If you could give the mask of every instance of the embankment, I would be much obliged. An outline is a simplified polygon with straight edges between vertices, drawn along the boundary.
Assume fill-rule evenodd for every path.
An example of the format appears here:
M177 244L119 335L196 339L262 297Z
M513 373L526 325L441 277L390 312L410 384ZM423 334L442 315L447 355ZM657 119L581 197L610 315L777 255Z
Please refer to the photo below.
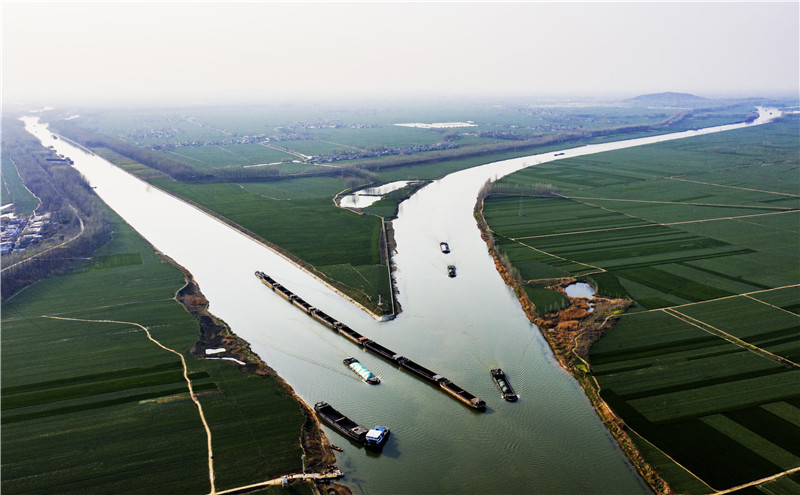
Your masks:
M226 355L246 364L238 366L242 373L255 375L267 380L272 380L287 392L299 405L305 418L301 430L301 444L306 457L306 472L324 472L333 468L336 462L335 455L313 411L295 393L291 386L286 382L256 354L250 349L250 344L233 333L225 322L217 318L208 311L208 302L190 273L168 257L157 251L160 256L178 268L185 274L186 285L177 292L175 297L196 319L200 328L198 340L189 352L200 360L206 357L205 349L226 349ZM352 492L346 487L341 485L329 485L319 481L318 491L323 494L332 489L339 495L348 495Z

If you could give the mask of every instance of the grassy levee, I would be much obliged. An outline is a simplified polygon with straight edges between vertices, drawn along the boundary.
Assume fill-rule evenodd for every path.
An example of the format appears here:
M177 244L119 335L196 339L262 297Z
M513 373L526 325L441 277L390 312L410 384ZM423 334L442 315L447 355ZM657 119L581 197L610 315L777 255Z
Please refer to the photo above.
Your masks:
M798 115L767 125L552 163L526 169L500 181L529 188L533 184L549 184L558 189L559 197L530 197L523 194L487 197L483 210L498 249L529 284L531 300L544 306L549 297L540 295L538 285L564 276L592 281L600 295L631 298L635 304L590 350L591 375L584 379L578 364L576 373L591 396L598 393L625 424L625 432L640 454L677 493L705 493L756 481L800 466L800 260L797 255L800 250L800 150L797 137ZM796 474L763 485L763 491L780 490L795 494L800 488Z
M42 280L2 304L2 493L208 493L210 489L206 437L195 404L190 400L179 359L147 339L140 327L127 324L49 319L44 316L133 322L146 326L159 342L184 354L193 386L212 432L217 491L263 481L301 468L299 436L304 419L300 405L273 379L244 374L228 361L197 360L189 352L200 334L197 322L173 297L185 283L181 271L157 257L150 246L113 214L114 238L83 270Z

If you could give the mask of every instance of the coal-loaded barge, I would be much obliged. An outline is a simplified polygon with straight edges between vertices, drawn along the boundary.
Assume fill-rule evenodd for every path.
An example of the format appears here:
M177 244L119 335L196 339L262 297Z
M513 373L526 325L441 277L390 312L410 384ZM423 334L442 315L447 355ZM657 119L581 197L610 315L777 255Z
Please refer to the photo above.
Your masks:
M505 400L513 402L517 400L517 396L514 390L511 386L504 372L499 368L491 370L491 375L500 390L502 395Z
M318 402L314 407L317 414L322 419L330 426L337 431L353 441L369 448L381 448L388 438L390 431L387 427L379 426L369 430L365 427L356 423L335 409L326 402Z
M262 272L256 270L255 274L265 285L324 325L340 334L354 343L396 365L421 379L438 387L466 405L478 410L485 410L486 406L485 401L473 395L446 378L360 334L346 325L334 319L319 309L315 308L270 277Z

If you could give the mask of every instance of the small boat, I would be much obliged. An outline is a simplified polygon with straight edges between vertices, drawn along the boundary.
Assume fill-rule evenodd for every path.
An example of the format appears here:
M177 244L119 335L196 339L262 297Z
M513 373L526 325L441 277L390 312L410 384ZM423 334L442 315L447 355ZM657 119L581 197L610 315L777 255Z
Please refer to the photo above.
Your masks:
M492 377L500 390L504 399L508 401L517 401L517 396L515 392L508 381L506 376L502 369L492 369L491 372Z
M365 440L365 446L369 448L381 448L388 438L390 431L387 427L381 426L375 426L374 428L370 429L366 435Z
M331 449L332 449L336 451L343 452L343 450L342 448L332 444L330 444Z
M373 385L380 383L380 379L376 376L355 358L353 357L348 357L342 361L346 365L357 374L366 382Z
M448 268L448 276L452 278L456 277L456 267L453 265L449 265Z
M562 156L566 154L563 152L559 152L561 153L555 153L554 156Z
M450 253L450 249L448 243L446 242L440 242L440 248L443 254L444 253L445 254Z

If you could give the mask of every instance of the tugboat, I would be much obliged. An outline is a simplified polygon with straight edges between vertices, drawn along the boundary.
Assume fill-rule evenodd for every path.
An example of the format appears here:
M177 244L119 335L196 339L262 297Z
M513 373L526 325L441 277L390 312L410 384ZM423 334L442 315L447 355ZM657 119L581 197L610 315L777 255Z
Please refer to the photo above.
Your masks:
M492 369L491 372L492 377L500 390L504 399L512 402L517 400L517 396L515 392L508 381L505 374L499 367L498 369Z
M450 253L450 249L448 243L446 242L440 242L440 248L442 252L442 253L446 254Z
M367 448L378 449L382 448L382 447L388 438L390 431L387 427L381 426L375 426L374 428L370 429L365 438L365 445Z
M355 358L353 357L348 357L343 360L343 363L346 365L357 374L366 382L373 385L380 383L380 379L376 376Z
M449 265L448 268L448 275L451 279L452 278L456 277L456 267L453 265Z

